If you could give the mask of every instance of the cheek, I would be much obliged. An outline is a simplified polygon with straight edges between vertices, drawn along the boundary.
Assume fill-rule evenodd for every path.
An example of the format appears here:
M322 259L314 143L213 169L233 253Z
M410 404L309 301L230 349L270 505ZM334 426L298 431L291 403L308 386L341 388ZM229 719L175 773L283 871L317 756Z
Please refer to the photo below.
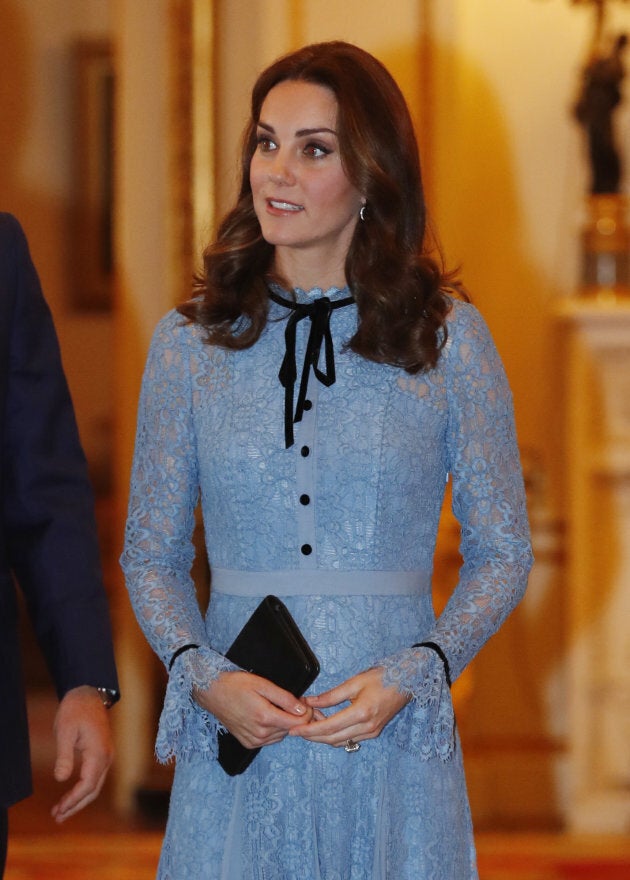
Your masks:
M345 178L339 184L334 195L331 199L331 204L335 205L337 210L338 214L346 216L353 216L359 212L361 205L361 200L358 192L348 182Z
M256 160L255 155L250 162L249 174L249 178L250 186L254 194L255 194L260 185L261 175L259 164Z
M340 174L332 178L317 180L312 183L310 189L311 196L321 207L332 208L339 213L353 213L356 205L360 206L360 199L359 195L348 181L345 175ZM358 213L359 206L355 209Z

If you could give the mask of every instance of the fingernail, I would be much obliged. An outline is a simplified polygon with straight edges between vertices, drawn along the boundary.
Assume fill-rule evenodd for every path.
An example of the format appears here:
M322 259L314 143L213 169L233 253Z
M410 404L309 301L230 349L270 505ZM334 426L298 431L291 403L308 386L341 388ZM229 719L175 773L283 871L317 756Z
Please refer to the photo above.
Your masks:
M305 710L305 707L301 704L296 704L294 711L298 714L304 714Z

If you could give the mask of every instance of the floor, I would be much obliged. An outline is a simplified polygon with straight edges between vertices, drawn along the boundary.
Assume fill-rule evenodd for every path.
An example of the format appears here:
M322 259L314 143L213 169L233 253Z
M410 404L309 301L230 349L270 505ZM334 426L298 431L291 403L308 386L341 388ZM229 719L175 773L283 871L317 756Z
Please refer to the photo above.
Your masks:
M480 880L630 880L630 838L588 837L575 837L534 833L504 834L486 834L478 835L477 842Z
M161 838L161 823L140 818L130 822L116 817L107 807L107 797L62 826L56 826L47 814L53 799L49 785L41 784L33 798L15 807L11 814L11 832L6 880L154 880ZM630 837L575 837L537 833L480 833L477 838L480 880L630 880Z
M154 880L161 834L157 831L144 830L66 831L52 829L46 832L16 833L12 835L6 880L127 880ZM483 834L478 836L478 853L480 880L630 880L630 843L626 840L597 839L593 840L575 839L537 834Z
M49 739L45 734L46 718L38 719L35 714L33 721L36 743L34 765L36 792L33 797L15 806L10 812L10 834L9 855L5 880L154 880L159 853L164 814L156 810L151 817L149 810L131 820L119 818L109 807L107 789L99 800L61 826L56 826L48 815L58 793L54 782L50 781L51 757ZM480 880L630 880L630 837L571 837L566 834L524 833L479 833L477 843Z

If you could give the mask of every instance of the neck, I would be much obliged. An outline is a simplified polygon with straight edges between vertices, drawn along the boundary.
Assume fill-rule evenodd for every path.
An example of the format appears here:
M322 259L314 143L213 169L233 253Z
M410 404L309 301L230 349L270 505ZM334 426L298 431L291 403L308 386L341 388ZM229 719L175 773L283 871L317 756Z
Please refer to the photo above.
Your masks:
M295 253L293 249L288 252L280 248L276 248L274 259L274 270L292 288L298 288L307 291L315 287L319 287L325 290L333 287L344 288L347 283L344 270L345 256L343 260L332 261L313 254Z

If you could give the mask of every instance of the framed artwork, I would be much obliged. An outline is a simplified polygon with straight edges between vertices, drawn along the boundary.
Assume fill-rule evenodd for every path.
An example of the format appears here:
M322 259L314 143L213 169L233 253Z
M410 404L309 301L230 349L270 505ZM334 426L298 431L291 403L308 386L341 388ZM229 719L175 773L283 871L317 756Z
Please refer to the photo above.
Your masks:
M108 40L83 40L74 44L73 61L75 108L74 166L73 171L74 191L72 217L72 306L78 310L107 311L112 306L113 265L113 196L114 192L113 167L114 144L113 139L115 84L112 48Z

